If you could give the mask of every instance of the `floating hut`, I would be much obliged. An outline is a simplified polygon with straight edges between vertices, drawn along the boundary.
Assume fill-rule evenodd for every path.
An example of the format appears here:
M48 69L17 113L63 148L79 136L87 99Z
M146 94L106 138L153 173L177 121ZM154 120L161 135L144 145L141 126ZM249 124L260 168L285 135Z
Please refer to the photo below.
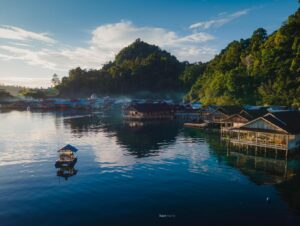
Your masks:
M141 103L139 104L132 104L128 106L126 106L123 110L123 115L125 119L148 120L155 119L173 119L174 115L173 106L165 103Z
M268 149L284 150L287 157L287 155L289 150L299 149L300 145L300 111L279 111L277 112L268 113L263 116L253 120L237 128L230 129L229 135L229 139L230 143L240 146L250 146Z
M77 161L77 156L76 158L75 154L78 150L78 149L69 144L59 150L58 151L59 155L59 159L57 160L55 165L56 167L67 166L73 166L75 165Z

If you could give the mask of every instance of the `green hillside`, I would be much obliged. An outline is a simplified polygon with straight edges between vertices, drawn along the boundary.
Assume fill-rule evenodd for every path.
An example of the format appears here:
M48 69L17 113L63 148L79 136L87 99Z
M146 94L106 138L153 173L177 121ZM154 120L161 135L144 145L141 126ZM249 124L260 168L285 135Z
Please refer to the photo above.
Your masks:
M132 94L143 91L149 91L154 93L186 91L186 100L199 100L205 104L235 105L248 104L255 104L300 106L300 9L288 18L278 30L269 35L264 28L257 29L250 38L232 42L213 59L206 63L200 63L190 64L186 62L179 62L174 56L154 45L147 44L139 39L123 49L116 55L115 60L106 64L100 70L85 70L78 68L70 70L68 77L64 77L57 87L61 96L73 96L88 95L92 93L105 94Z
M262 28L257 29L249 39L231 42L224 50L212 60L206 64L204 73L198 75L198 79L191 88L187 96L188 100L200 100L206 104L278 104L300 106L300 10L298 9L295 14L290 16L279 29L268 36L265 30Z
M79 95L95 93L106 94L128 94L141 91L161 92L164 91L179 91L183 90L183 85L179 77L183 70L185 65L177 60L174 56L154 45L150 45L138 39L133 43L123 49L116 55L115 60L104 65L102 69L98 70L83 70L80 68L70 70L69 76L63 78L61 84L57 86L62 96Z

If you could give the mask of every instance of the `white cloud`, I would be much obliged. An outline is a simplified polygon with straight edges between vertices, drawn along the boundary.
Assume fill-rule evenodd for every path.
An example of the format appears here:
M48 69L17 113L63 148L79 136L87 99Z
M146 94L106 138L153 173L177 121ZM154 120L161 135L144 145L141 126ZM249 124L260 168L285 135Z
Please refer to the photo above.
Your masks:
M181 38L179 38L174 42L181 43L185 42L188 43L198 43L210 41L215 39L215 37L210 34L202 32L198 32L200 33L195 33L191 35L186 36Z
M52 44L55 43L55 40L50 37L45 33L37 33L25 30L17 27L4 25L0 25L0 39L4 39L15 40L23 41L34 40Z
M43 34L35 36L31 35L30 38L40 41L45 40L45 45L35 45L33 41L28 45L17 42L15 43L10 42L4 45L0 45L0 60L19 60L31 65L45 68L56 71L60 74L66 75L69 69L79 66L83 68L92 68L99 69L105 63L114 59L114 57L121 49L130 44L138 38L148 43L157 45L163 49L168 51L182 61L186 60L191 62L200 61L206 61L211 59L218 51L207 43L216 38L205 32L196 32L186 35L180 35L173 31L158 27L140 27L135 25L129 21L123 21L116 23L103 25L99 26L91 32L91 37L86 47L72 47L57 42L51 46L46 45L53 39L48 40L49 37ZM29 38L28 35L18 36L20 40ZM26 34L37 34L36 33L26 31ZM0 38L4 36L0 29ZM6 34L7 38L11 36Z
M55 63L50 61L44 58L49 54L47 50L40 50L36 51L29 49L21 48L12 46L0 45L0 50L2 50L2 53L0 53L0 58L6 60L13 60L11 59L18 60L22 60L26 62L31 65L39 65L49 69L54 69L58 70L59 69Z
M15 46L29 47L31 47L31 45L19 42L11 42L8 44Z
M28 87L48 87L51 85L50 78L32 77L13 77L15 76L8 77L4 77L0 76L0 84L12 85L16 85Z
M106 56L106 60L102 61L102 63L106 62L108 59L111 60L117 52L134 41L135 39L140 38L144 41L148 43L157 45L173 54L181 60L190 60L194 61L198 57L197 61L204 60L201 55L195 56L193 51L187 51L186 54L183 54L183 50L192 49L196 48L201 49L204 47L203 43L215 39L215 37L207 33L203 32L195 33L190 35L184 36L179 36L176 32L168 30L163 28L153 27L139 27L135 26L132 22L128 21L123 21L113 24L103 25L96 28L92 33L91 50L104 54L103 56ZM212 48L213 55L207 56L207 58L211 58L217 52Z
M207 21L203 21L190 25L189 29L208 29L214 27L220 27L232 21L233 20L238 18L244 15L249 14L247 13L251 10L249 9L244 9L231 14L226 15L226 13L219 14L219 16L223 16L223 18L216 19Z

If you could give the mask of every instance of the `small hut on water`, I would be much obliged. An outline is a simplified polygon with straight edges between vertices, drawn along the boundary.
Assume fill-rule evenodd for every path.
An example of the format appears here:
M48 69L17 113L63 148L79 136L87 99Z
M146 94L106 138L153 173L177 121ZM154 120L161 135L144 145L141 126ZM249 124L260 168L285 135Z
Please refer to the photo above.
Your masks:
M57 151L59 154L59 158L56 162L55 166L57 167L66 166L74 166L76 164L77 160L77 158L75 154L78 150L78 149L69 144L62 148Z

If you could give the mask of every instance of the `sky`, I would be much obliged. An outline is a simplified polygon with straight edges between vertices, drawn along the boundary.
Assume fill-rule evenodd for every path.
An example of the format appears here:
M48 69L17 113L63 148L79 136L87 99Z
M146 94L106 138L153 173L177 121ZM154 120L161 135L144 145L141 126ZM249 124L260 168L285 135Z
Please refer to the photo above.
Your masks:
M67 76L69 70L78 66L88 69L99 69L116 55L123 47L127 46L138 38L167 50L181 61L198 62L205 62L210 60L232 41L250 37L254 30L260 27L265 28L269 34L276 30L299 6L298 0L179 0L153 0L149 1L135 0L42 0L0 0L0 84L18 85L32 87L45 87L50 86L51 77L55 72L60 77Z

